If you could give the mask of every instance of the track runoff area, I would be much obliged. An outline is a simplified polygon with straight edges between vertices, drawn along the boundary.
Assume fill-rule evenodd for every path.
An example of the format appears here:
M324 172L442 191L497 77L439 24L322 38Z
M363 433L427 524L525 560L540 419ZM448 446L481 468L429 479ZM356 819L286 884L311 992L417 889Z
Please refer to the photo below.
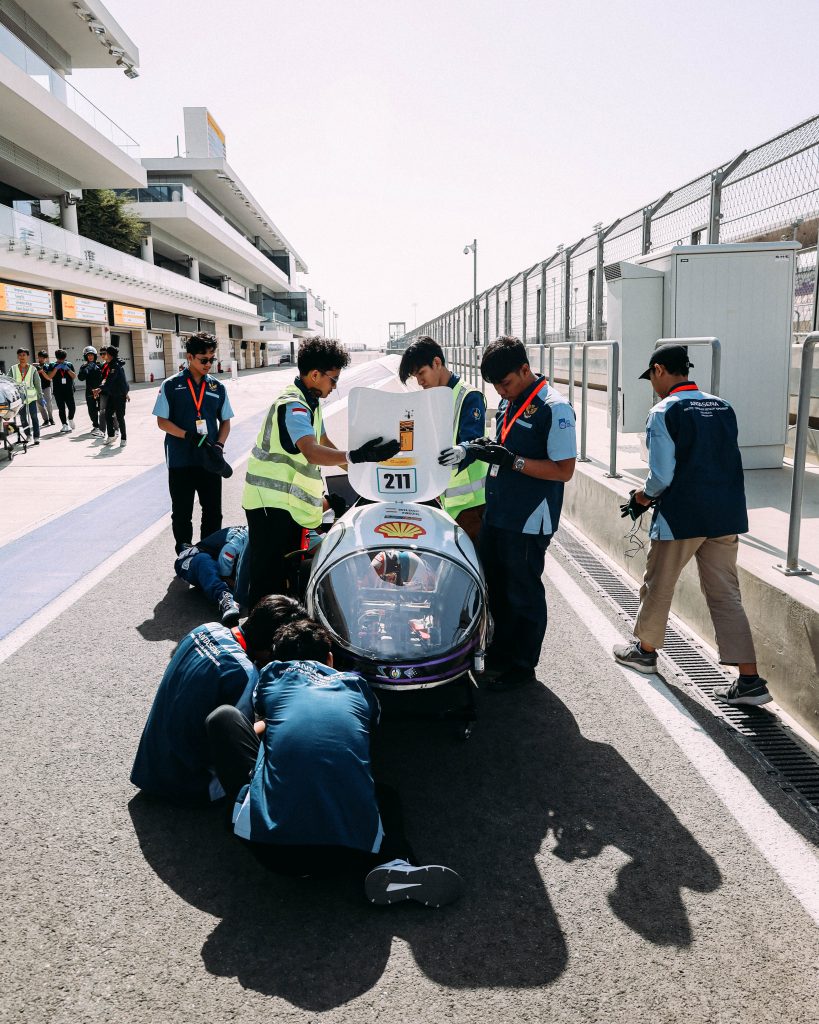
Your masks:
M290 1021L509 1021L813 1021L819 989L819 835L813 821L782 793L762 767L686 689L625 670L610 659L610 646L628 634L624 622L559 553L548 555L546 574L550 619L535 690L479 695L479 721L469 743L457 743L445 723L392 716L384 725L385 779L400 789L411 842L422 860L449 864L463 876L467 889L460 902L436 912L409 903L390 909L369 907L355 882L287 879L264 872L225 828L219 811L171 807L139 798L127 780L138 740L161 674L179 637L213 615L207 601L172 577L173 544L162 501L147 524L114 488L19 539L0 551L6 586L0 657L4 704L0 733L4 828L0 832L4 901L0 1002L5 1020L36 1022L280 1019ZM228 449L236 471L225 487L225 524L241 522L242 463L263 414L243 382L230 392L244 449ZM151 418L131 419L128 432L156 438L158 464L161 439ZM160 466L156 480L131 485L150 495L164 487ZM290 378L279 372L269 379L273 394Z

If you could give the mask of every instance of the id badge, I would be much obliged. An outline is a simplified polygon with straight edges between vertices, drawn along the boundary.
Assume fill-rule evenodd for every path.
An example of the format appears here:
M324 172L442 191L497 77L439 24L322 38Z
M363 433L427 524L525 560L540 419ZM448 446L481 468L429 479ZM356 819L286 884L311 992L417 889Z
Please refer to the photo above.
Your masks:
M67 382L67 378L65 376L61 376L61 382L64 386Z
M195 424L196 432L200 435L207 435L207 425L205 419L197 419Z
M500 465L495 464L490 467L489 474L493 478L498 476Z

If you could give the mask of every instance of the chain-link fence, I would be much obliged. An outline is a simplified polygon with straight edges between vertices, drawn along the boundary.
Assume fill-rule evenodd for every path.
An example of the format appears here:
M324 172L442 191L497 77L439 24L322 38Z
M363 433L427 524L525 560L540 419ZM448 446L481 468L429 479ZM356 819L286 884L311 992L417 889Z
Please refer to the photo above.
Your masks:
M800 241L793 308L793 327L795 336L815 328L817 257L817 227L819 223L819 117L815 117L746 152L606 226L596 224L588 236L479 294L474 311L472 298L390 343L391 351L403 350L416 336L427 333L446 346L486 344L500 334L510 333L531 344L567 340L579 341L606 338L606 291L603 279L603 265L665 251L675 245L792 240Z

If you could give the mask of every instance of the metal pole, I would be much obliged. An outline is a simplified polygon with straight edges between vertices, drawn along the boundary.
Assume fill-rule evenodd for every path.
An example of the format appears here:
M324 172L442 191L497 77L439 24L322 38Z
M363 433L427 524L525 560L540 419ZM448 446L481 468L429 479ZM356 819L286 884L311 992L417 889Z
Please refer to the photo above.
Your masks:
M580 453L578 461L585 462L590 461L586 455L587 419L587 407L588 403L587 399L588 379L588 344L582 345L582 381L581 385L582 389L581 404L581 434Z
M612 341L611 346L610 373L610 453L608 477L620 479L621 475L617 471L617 430L619 414L619 359L620 345L619 341Z
M710 345L712 352L710 390L711 394L718 396L721 383L721 342L715 337L695 337L693 338L671 338L659 339L655 345L655 350L664 345L697 346Z
M811 330L815 332L819 331L819 245L818 243L815 251L816 263L814 281L813 303L812 324Z
M574 379L575 375L574 367L575 359L575 342L570 342L568 347L569 349L569 374L568 397L569 404L573 407L574 405L574 393L575 383Z
M722 187L725 180L739 165L747 157L747 151L744 151L724 166L713 171L711 177L711 189L709 211L709 233L708 240L709 244L715 244L719 242L721 214L721 205Z
M478 317L477 294L477 241L475 238L473 241L473 345L478 345Z
M794 448L791 501L790 500L787 558L785 565L777 564L775 567L786 575L811 575L811 571L799 565L799 546L800 540L805 469L808 436L814 349L819 339L819 332L815 331L808 335L803 343L801 363Z

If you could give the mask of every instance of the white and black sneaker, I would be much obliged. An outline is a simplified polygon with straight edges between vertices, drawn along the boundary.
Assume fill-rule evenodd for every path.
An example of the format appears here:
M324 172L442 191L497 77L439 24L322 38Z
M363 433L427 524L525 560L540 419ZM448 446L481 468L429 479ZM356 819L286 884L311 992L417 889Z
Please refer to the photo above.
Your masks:
M649 653L642 650L637 640L629 644L615 645L612 650L613 656L619 663L645 674L655 674L657 670L657 656L656 652Z
M104 435L103 431L96 427L91 430L91 436L96 438L99 437L103 437Z
M226 591L219 600L218 605L221 616L220 620L222 624L227 627L233 627L239 624L240 613L240 609L230 593Z
M429 907L441 907L458 899L463 891L463 881L455 871L444 866L437 865L415 866L399 859L380 865L369 872L365 880L365 895L369 902L383 906L413 900Z
M740 676L734 682L727 686L718 688L713 691L714 696L732 705L743 705L758 706L766 704L772 701L772 697L767 688L767 681L760 677L744 678Z
M115 440L115 436L111 435L113 436L108 436L103 443L103 446L108 446L114 444Z
M68 421L69 432L73 432L75 428L74 420L70 419Z
M71 429L67 423L63 424L60 429L60 433L64 433L63 434L71 432Z

